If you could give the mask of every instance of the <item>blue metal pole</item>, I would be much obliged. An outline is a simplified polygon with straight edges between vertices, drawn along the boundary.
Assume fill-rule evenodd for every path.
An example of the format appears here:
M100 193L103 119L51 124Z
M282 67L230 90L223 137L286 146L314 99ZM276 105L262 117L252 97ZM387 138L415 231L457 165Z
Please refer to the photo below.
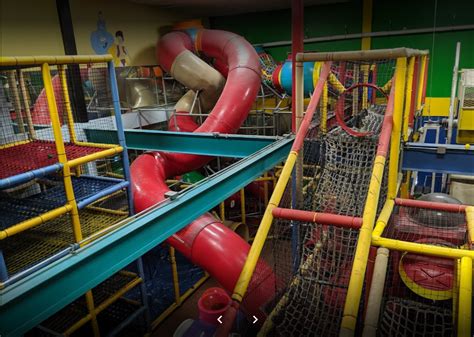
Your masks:
M121 111L119 94L116 77L115 69L113 61L108 61L108 73L111 87L111 91L116 122L119 145L123 147L122 160L123 161L124 177L130 184L127 188L129 211L130 215L134 215L134 208L133 197L131 187L131 179L128 153L125 138L123 125L121 117Z
M148 302L147 287L146 288L145 276L142 257L137 258L137 267L139 276L143 279L140 285L140 289L142 298L142 302L143 306L145 309L144 313L146 325L147 327L147 331L148 333L151 329L151 320Z
M128 192L129 182L127 181L123 181L119 183L118 183L100 191L89 197L83 199L77 202L77 205L78 209L82 209L88 205L100 199L101 198L123 189L126 188Z
M0 179L0 190L13 187L29 181L33 179L43 177L47 175L58 171L62 169L62 164L57 163L52 165L22 173L17 175L2 179Z
M5 260L3 254L2 250L0 248L0 282L4 282L8 280L8 272Z

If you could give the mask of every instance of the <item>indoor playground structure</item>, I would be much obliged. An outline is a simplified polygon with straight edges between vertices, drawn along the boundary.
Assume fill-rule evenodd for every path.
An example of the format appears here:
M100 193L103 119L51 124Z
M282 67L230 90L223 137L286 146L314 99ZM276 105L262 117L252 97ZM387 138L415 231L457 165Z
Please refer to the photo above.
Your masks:
M455 61L449 117L439 122L423 117L431 56L428 50L405 48L318 52L302 51L302 25L293 20L293 51L285 61L277 62L263 45L253 45L237 33L215 29L206 29L192 21L176 25L156 42L156 65L115 67L112 55L0 56L0 336L58 336L289 337L293 336L348 337L471 337L473 333L474 207L468 203L474 192L469 176L474 176L473 124L474 70L459 71L459 44ZM446 144L438 144L441 130L446 136ZM428 141L434 132L436 141Z

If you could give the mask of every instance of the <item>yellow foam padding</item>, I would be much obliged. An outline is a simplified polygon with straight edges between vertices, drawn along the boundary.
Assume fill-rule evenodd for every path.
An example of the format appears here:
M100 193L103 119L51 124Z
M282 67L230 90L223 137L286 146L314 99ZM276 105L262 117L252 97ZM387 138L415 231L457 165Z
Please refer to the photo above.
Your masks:
M461 109L459 113L457 133L457 143L464 144L469 144L474 143L474 109Z
M461 109L459 114L458 129L463 130L474 130L474 110L472 109Z
M449 116L449 112L450 98L448 97L426 97L425 104L424 106L422 115L425 116Z

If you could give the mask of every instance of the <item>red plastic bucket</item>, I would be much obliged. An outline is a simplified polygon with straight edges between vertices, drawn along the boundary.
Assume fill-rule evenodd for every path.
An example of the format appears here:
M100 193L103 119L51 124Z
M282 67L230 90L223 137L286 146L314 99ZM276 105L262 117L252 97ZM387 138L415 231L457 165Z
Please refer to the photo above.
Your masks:
M219 316L223 315L231 303L231 299L225 290L217 287L213 287L206 290L200 298L198 302L199 315L199 319L204 322L210 324L215 325L219 324L217 320Z

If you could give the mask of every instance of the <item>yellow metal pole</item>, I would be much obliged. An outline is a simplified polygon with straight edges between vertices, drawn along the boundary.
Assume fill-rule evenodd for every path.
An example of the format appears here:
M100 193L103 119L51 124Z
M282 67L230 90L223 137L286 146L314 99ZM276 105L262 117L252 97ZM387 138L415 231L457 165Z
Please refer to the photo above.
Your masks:
M461 260L460 285L459 290L459 302L457 332L457 337L471 337L472 311L472 294L473 270L472 259L469 257L462 257Z
M291 175L293 169L298 155L296 151L291 151L282 170L280 177L276 185L273 193L270 199L255 237L244 265L242 271L236 284L232 298L240 303L246 291L255 268L273 220L272 210L279 204Z
M70 167L67 158L64 144L62 136L61 129L53 86L52 83L50 68L48 64L44 63L42 66L42 74L45 91L47 99L55 142L58 160L63 166L63 178L65 191L67 202L71 207L71 218L75 241L78 242L82 240L82 235L77 204L75 199L71 176Z
M21 93L23 97L23 105L24 105L27 122L28 127L30 135L30 136L33 140L36 136L32 119L28 93L26 87L24 79L24 75L22 70L18 68L17 72Z
M426 69L427 63L427 55L423 55L422 57L421 55L421 64L418 78L419 76L418 90L417 95L416 110L421 110L422 106L422 101L424 84L425 78L424 74Z
M405 102L405 106L403 120L403 139L405 142L408 141L409 121L410 111L412 104L415 104L415 102L411 102L412 92L415 60L415 57L411 57L408 63L408 67L406 79Z
M466 217L467 229L468 234L469 242L471 245L474 245L474 206L467 206L465 210Z
M57 65L62 64L98 63L111 61L113 57L109 54L104 55L82 55L60 56L36 56L4 57L0 57L0 65L3 66L37 65L41 65L45 63Z
M368 64L364 64L362 65L361 66L361 70L363 79L363 83L368 83L369 75L369 66ZM362 107L362 109L367 109L368 105L368 87L363 86Z
M395 204L394 199L387 199L385 202L377 220L376 225L372 233L373 238L374 237L380 237L382 234L389 220Z
M364 0L363 3L363 16L362 29L362 33L371 33L372 29L372 18L373 4L373 0ZM364 50L370 50L371 48L371 36L367 36L362 38L361 45L361 49Z
M14 69L8 72L8 83L13 100L13 106L15 110L16 117L16 121L18 126L18 129L20 133L24 133L25 131L23 118L22 111L21 102L17 85L17 83Z
M0 149L4 149L20 145L29 143L32 141L30 140L26 140L22 141L18 141L11 143L6 144L4 145L0 145Z
M329 75L328 80L329 84L340 94L344 92L345 91L345 87L344 86L335 75L331 72Z
M220 206L220 215L221 221L225 221L225 202L223 202L225 201L221 202L219 206Z
M241 222L244 224L246 224L246 215L245 192L244 188L243 187L240 191L241 207Z
M353 116L357 115L357 114L359 110L359 91L357 90L353 90L352 93L352 114ZM360 83L359 82L360 78L359 73L360 75L360 68L359 64L355 63L353 65L353 74L354 84Z
M326 134L327 130L328 107L328 84L326 83L324 84L321 105L321 130L323 134Z
M87 308L91 316L91 323L93 331L94 337L100 337L100 332L95 311L95 307L94 302L93 295L91 290L88 290L85 295Z
M35 217L29 219L0 231L0 240L1 240L41 224L45 222L56 218L72 210L72 206L69 204L65 204L67 205L52 210Z
M354 258L351 275L348 288L341 325L340 336L353 336L355 331L359 307L364 281L365 272L371 243L372 232L376 216L377 208L386 158L378 154L375 159L363 214L363 222L360 231Z
M175 249L171 246L169 246L170 264L171 264L172 274L173 285L175 297L175 301L178 306L181 305L181 297L179 285L179 279L176 260L175 253Z
M394 100L393 123L390 145L390 156L388 178L388 198L393 199L397 196L397 191L399 168L399 163L401 140L401 131L403 116L403 111L405 88L406 66L407 61L406 58L398 58L396 63L395 78L395 95Z
M70 167L74 167L80 165L93 161L111 156L122 152L123 150L124 149L120 146L114 146L116 147L104 150L71 160L67 163Z
M66 113L67 123L71 143L76 144L77 139L74 128L74 121L73 116L70 99L68 90L66 74L64 65L59 65L58 68L63 97L64 101L65 109Z

